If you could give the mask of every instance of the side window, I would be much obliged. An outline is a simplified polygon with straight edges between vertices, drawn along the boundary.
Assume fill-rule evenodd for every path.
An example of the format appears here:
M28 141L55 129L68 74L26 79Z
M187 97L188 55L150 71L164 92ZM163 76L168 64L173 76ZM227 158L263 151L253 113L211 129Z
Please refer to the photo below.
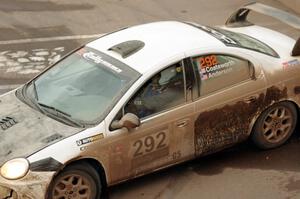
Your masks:
M174 64L160 72L155 75L143 85L135 95L129 101L125 107L125 113L132 113L136 114L140 118L144 118L150 115L155 114L173 107L181 104L185 102L185 91L184 72L183 67L181 63L176 63L178 64Z
M252 65L246 60L230 56L224 55L206 55L202 56L196 57L192 59L195 71L197 72L197 77L200 90L200 96L202 96L213 92L236 84L251 78L253 71Z

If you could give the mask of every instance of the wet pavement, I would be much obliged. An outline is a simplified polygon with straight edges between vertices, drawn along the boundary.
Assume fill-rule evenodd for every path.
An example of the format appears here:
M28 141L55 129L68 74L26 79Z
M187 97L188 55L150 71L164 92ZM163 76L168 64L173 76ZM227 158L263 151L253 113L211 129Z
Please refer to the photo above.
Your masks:
M193 21L208 25L222 25L234 10L240 6L251 1L245 0L221 1L217 0L206 1L202 0L100 0L74 0L70 1L64 0L25 0L2 0L0 6L0 93L4 93L25 82L37 74L72 50L95 38L93 35L109 32L126 26L155 21L168 20ZM113 187L109 189L109 195L111 199L130 199L135 198L156 199L207 198L212 199L223 198L240 199L249 198L295 199L300 198L300 143L298 134L287 144L280 148L267 151L259 151L250 143L243 143L238 146L216 154L198 159L151 174ZM259 24L282 32L296 39L300 34L299 32L279 22L260 15L251 15L251 18ZM281 1L277 0L264 0L260 1L288 11L300 13L299 6L294 6L294 0Z

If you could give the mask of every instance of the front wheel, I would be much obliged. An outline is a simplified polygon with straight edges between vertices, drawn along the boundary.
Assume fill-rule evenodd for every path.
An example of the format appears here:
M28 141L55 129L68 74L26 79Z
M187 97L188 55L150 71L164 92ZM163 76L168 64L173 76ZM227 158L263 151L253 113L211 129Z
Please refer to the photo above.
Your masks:
M254 126L251 138L256 145L260 148L265 149L269 149L277 147L285 143L289 138L292 134L295 129L297 121L297 114L296 107L292 104L288 102L281 102L270 107L262 113L256 122Z
M96 170L90 165L86 163L79 163L81 164L76 164L68 166L60 173L56 176L50 185L48 191L48 199L99 199L101 194L101 183L100 178Z

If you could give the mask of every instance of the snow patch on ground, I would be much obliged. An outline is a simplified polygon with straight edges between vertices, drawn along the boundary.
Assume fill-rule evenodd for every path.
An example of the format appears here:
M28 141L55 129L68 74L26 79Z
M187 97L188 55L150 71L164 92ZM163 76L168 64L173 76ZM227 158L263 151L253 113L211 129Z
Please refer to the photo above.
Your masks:
M55 63L61 59L61 58L65 53L65 48L63 47L54 47L56 48L48 49L33 49L29 51L17 50L19 51L4 51L0 52L0 69L5 71L5 73L29 74L34 74L38 73L42 71L47 67Z

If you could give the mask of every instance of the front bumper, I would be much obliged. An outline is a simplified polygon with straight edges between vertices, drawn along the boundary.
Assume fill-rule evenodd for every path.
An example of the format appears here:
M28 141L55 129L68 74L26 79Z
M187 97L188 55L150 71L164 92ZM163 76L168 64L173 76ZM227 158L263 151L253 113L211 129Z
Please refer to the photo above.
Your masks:
M0 186L0 195L1 199L3 198L8 199L17 199L17 197L16 192L15 192L12 190L8 188Z
M0 199L44 199L46 194L47 189L52 179L55 172L33 172L29 171L29 172L24 178L17 180L7 180L0 176Z

